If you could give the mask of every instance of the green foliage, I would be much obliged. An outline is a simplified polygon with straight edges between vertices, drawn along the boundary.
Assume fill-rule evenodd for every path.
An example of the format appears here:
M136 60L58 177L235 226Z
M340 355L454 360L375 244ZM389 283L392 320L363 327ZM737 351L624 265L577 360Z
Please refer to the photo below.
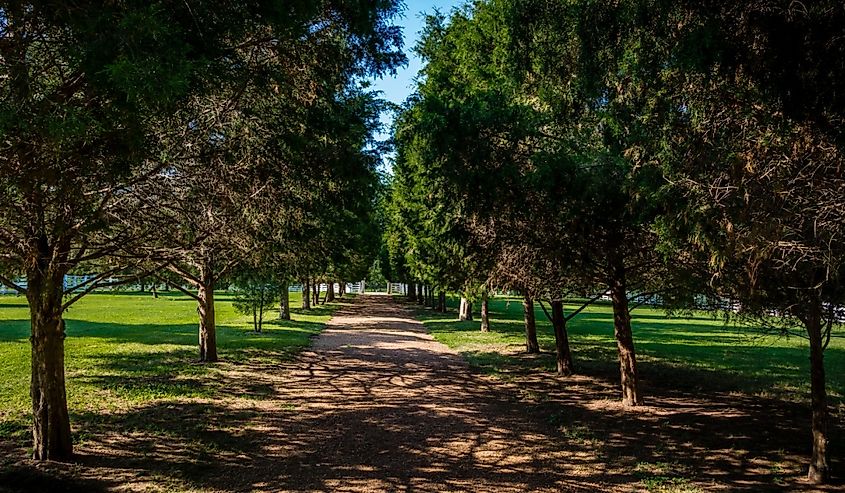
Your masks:
M265 311L269 311L278 300L280 286L275 275L265 269L244 269L234 277L235 296L233 302L234 309L240 314L252 316L254 332L258 333L262 332Z

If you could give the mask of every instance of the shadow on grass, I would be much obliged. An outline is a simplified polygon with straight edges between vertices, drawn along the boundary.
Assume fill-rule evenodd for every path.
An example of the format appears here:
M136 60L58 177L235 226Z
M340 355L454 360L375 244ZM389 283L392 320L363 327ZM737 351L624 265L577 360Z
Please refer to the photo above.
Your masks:
M652 393L662 409L672 413L626 411L617 406L595 407L605 397L615 402L616 387L598 380L561 380L541 374L515 388L466 372L466 365L453 354L416 345L421 328L381 312L382 326L354 345L330 346L288 368L279 380L251 366L226 381L234 390L245 381L277 386L272 405L249 407L224 398L209 402L153 402L114 414L84 413L73 416L86 445L75 464L49 473L58 479L82 469L100 477L94 484L69 478L71 489L82 483L92 491L132 484L141 489L158 486L168 490L205 489L220 491L286 490L454 491L554 489L585 492L611 488L662 491L661 485L682 486L675 491L702 491L698 485L715 483L730 491L795 491L808 488L784 482L784 475L800 471L810 445L800 440L808 413L803 407L757 398L737 396L728 407L713 396L685 400ZM22 462L5 474L18 482L35 468ZM357 324L332 331L332 336L344 342L344 330L361 332ZM41 478L33 486L55 486Z
M0 306L0 310L5 309L13 309L27 308L30 306L25 302L21 303L1 303Z
M227 375L225 391L237 395L238 386L256 383L272 387L275 401L252 407L223 398L211 402L155 401L111 414L83 413L73 416L85 444L76 464L49 470L56 479L77 473L100 476L88 490L112 489L131 483L138 489L206 489L221 491L288 490L453 491L504 490L508 491L555 490L589 492L614 488L626 491L678 486L675 491L703 491L701 485L716 485L728 491L810 491L809 486L793 483L809 454L805 426L810 412L803 406L747 396L696 395L679 398L658 388L648 390L657 408L640 412L619 407L616 386L601 379L560 379L538 372L512 386L468 372L465 363L452 354L416 344L425 335L420 327L385 309L374 312L383 322L363 340L357 322L330 332L338 341L275 374L250 361L239 374ZM18 462L4 473L19 481L37 468L32 463ZM831 455L835 469L841 467L841 429L833 430ZM33 486L61 492L61 487L42 481ZM355 345L345 343L350 332L359 335ZM477 331L477 321L464 325Z
M109 491L109 483L96 479L81 479L54 469L48 470L33 468L10 467L0 470L0 492L18 493L41 492L86 493L96 493Z
M634 320L634 336L642 379L689 390L743 391L753 393L774 393L793 400L804 399L808 389L809 373L807 348L800 346L775 345L772 339L763 339L716 324L696 323L707 318L673 319L662 316L644 317L637 313ZM492 333L484 334L479 331L479 322L456 321L453 314L441 314L426 310L418 314L438 339L464 353L473 364L486 373L543 369L551 372L554 367L554 336L544 314L537 313L538 339L545 354L542 358L526 357L520 354L524 345L524 328L521 309L503 310L505 304L499 301L493 306L500 309L491 312ZM568 329L572 351L579 372L613 381L618 379L617 355L610 314L584 313L569 322ZM825 354L828 371L828 386L833 407L841 405L845 400L845 349L830 346Z

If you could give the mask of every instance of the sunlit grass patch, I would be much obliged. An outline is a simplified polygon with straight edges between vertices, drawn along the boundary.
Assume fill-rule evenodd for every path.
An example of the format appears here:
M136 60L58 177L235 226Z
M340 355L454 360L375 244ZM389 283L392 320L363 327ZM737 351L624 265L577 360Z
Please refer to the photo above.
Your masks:
M642 376L672 388L699 388L703 386L793 400L807 400L809 393L809 366L807 342L802 338L762 335L752 327L726 326L721 319L700 313L688 318L669 317L660 309L642 307L632 312L635 347ZM491 333L481 333L477 314L475 321L456 322L454 312L446 315L421 311L421 319L437 340L459 351L478 371L506 377L510 371L554 371L554 338L550 323L541 309L536 305L537 331L542 353L534 356L524 353L524 328L521 300L500 296L491 300ZM600 303L589 307L568 323L568 331L576 369L588 372L613 372L618 365L612 322L612 306ZM831 341L825 353L828 388L833 410L841 408L845 389L845 333ZM458 300L450 299L450 307L455 308ZM567 310L576 308L568 304Z
M167 293L155 298L149 294L128 293L123 294L92 294L82 299L66 313L67 337L65 342L68 403L72 423L95 419L102 414L115 413L152 402L215 398L225 386L225 379L219 378L224 365L244 362L273 364L290 358L309 343L331 316L337 305L320 306L308 312L292 309L293 321L277 321L275 312L268 313L268 321L262 334L252 332L251 317L238 315L233 309L230 295L218 293L216 306L218 349L222 365L198 363L196 302L188 297ZM28 308L23 298L15 296L0 296L0 438L24 442L29 439L30 400L29 395L30 357ZM261 400L270 390L254 386L238 395L247 399ZM300 306L300 293L291 293L291 306ZM74 429L74 440L84 440L79 429Z

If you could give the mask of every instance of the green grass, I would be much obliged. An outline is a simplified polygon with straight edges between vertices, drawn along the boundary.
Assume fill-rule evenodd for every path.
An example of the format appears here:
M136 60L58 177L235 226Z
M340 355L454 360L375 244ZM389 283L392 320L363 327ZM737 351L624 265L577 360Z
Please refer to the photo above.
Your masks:
M65 353L68 404L71 415L93 415L126 408L154 400L204 398L216 395L224 383L214 377L221 365L198 364L196 301L182 295L162 294L156 300L149 294L91 294L73 305L65 315L67 330ZM252 332L251 317L236 314L229 295L220 292L216 298L217 341L220 360L230 364L237 364L248 359L251 363L276 362L286 359L309 343L311 337L320 331L336 306L321 306L306 313L294 308L292 321L278 321L276 312L269 313L262 334ZM0 438L25 438L28 433L30 411L29 386L30 372L29 313L24 297L0 296ZM291 293L291 306L299 306L301 299L299 293ZM266 389L256 389L251 394L258 399Z
M643 307L632 312L634 337L642 375L668 387L710 386L719 390L733 390L795 400L805 400L809 394L809 354L806 340L796 337L763 336L752 328L730 327L706 314L698 314L690 318L669 317L661 310ZM437 340L464 354L471 364L485 372L507 377L508 372L515 369L545 371L553 371L554 337L549 323L538 306L536 313L539 341L545 354L539 358L523 358L518 354L524 346L524 330L521 299L502 297L490 301L492 332L480 333L478 317L472 322L456 322L453 314L444 316L429 312L423 315L424 322ZM618 364L612 322L612 307L606 304L597 304L588 308L568 323L568 332L576 366L588 373L614 372ZM842 406L845 393L845 339L840 331L825 352L828 388L833 406ZM453 308L457 300L449 300Z

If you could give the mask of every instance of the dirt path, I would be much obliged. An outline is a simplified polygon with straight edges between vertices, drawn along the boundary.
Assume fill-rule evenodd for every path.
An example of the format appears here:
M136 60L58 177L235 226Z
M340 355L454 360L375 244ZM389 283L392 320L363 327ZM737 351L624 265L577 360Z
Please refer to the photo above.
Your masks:
M384 297L366 296L338 313L289 375L283 391L302 417L286 432L288 445L280 453L300 459L285 462L279 471L280 487L342 491L476 491L574 490L595 491L599 482L588 472L579 470L577 458L570 452L565 459L525 413L525 408L485 378L472 374L461 357L433 339L414 318L410 310Z

